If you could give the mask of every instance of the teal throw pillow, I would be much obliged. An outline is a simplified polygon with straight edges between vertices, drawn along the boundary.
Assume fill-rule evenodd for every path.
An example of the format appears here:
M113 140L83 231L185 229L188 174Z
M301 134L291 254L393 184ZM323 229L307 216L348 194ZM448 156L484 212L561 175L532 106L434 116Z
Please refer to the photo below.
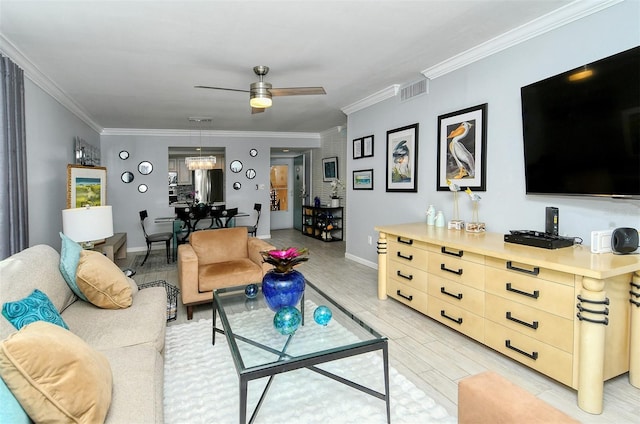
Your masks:
M59 268L67 284L74 293L82 300L87 301L86 297L78 287L76 281L76 273L82 248L79 244L60 232L60 236L62 240L61 253Z
M64 321L49 298L44 293L36 288L28 297L18 301L4 303L2 309L2 315L11 322L14 327L19 330L28 324L38 321L46 321L60 326L68 330L68 326Z
M0 409L0 423L23 424L31 423L31 420L5 383L1 377L0 379L0 405L3 405Z

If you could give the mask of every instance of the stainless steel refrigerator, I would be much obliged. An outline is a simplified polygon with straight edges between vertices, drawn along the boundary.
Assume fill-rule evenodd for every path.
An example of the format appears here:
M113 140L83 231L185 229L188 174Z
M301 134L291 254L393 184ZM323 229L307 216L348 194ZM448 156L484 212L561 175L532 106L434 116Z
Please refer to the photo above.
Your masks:
M210 204L217 202L224 202L224 194L223 173L222 169L213 169L211 170L194 170L193 174L194 190L198 192L197 197L201 203Z

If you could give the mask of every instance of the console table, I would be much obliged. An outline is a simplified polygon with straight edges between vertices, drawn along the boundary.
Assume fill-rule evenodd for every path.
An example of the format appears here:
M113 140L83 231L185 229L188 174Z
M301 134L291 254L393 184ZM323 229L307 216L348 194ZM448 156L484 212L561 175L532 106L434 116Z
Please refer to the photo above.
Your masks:
M427 226L424 222L374 227L379 232L378 249L378 298L385 299L389 296L462 333L578 391L578 406L589 413L602 414L604 381L629 371L630 385L640 388L640 256L633 255L591 254L589 247L580 245L552 250L505 243L503 234L489 233L471 233Z
M114 235L106 239L105 242L94 246L93 250L102 253L106 256L112 261L115 262L115 259L126 259L127 255L127 233L115 233Z

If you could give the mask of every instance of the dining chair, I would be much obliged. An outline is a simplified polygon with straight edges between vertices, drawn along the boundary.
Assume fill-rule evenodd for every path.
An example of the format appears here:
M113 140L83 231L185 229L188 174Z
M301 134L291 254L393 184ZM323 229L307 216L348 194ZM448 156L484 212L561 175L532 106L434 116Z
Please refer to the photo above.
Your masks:
M229 228L231 223L234 218L238 213L238 208L230 208L232 209L227 209L223 212L222 217L225 218L224 226L225 228Z
M243 226L248 229L246 230L248 231L248 235L255 237L257 233L258 226L261 214L261 204L259 203L255 203L253 208L257 213L256 221L254 225L248 226Z
M169 232L149 234L146 231L144 222L148 216L147 209L139 212L140 219L141 225L146 242L147 246L147 250L145 258L140 266L144 266L145 263L150 253L152 244L154 243L163 242L166 244L166 249L167 263L170 263L170 245L173 238L173 233Z

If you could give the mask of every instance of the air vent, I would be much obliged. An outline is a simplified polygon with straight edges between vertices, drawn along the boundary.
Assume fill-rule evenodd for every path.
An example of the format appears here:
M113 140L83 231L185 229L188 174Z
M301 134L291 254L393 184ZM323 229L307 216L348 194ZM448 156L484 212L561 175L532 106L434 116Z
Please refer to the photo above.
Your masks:
M419 96L423 94L428 93L428 79L424 79L419 81L403 87L400 90L400 101L406 101L412 98Z

